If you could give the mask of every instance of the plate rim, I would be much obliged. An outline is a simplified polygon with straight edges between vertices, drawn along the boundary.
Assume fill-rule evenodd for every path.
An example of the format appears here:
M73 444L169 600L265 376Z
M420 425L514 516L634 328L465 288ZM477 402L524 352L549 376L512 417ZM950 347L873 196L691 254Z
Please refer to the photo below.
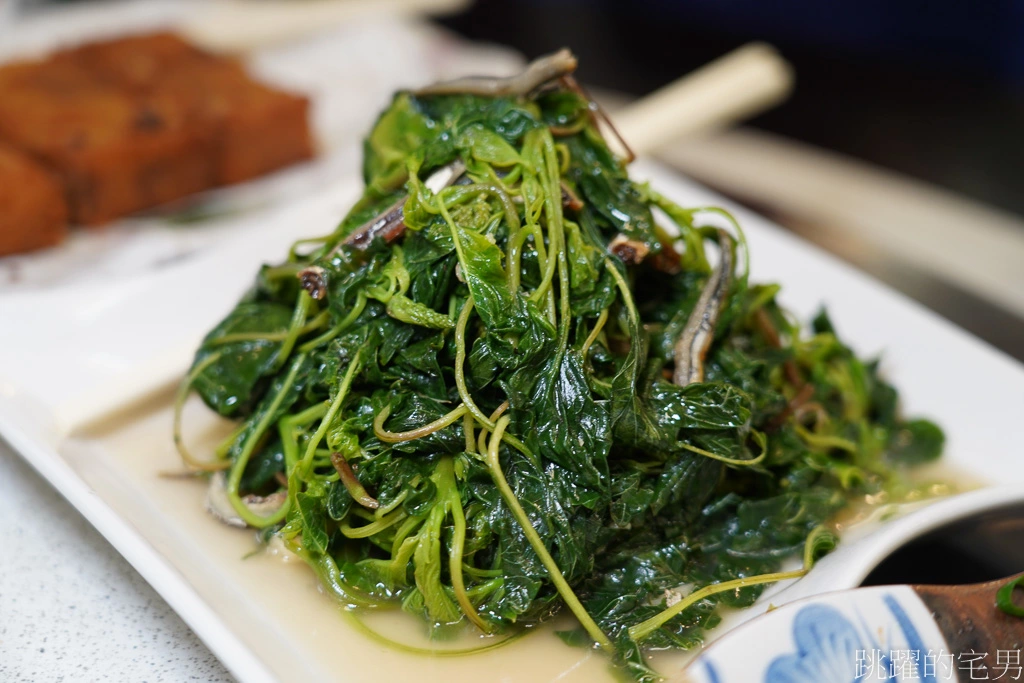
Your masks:
M55 445L41 433L43 426L35 433L22 425L43 422L33 419L10 400L18 393L7 391L7 395L0 395L0 438L89 522L166 602L235 678L246 683L277 683L277 679L253 651L237 636L189 583L129 521L120 515L98 495L88 485L59 454Z
M142 576L237 679L249 683L272 683L279 680L255 652L240 639L187 580L145 537L129 520L121 516L97 494L58 452L60 444L68 437L55 422L53 412L55 408L33 399L29 389L12 383L0 383L0 435L16 453L55 488ZM787 232L773 221L726 198L664 164L645 158L635 166L632 175L638 179L671 180L699 191L712 202L726 207L737 215L742 224L751 218L770 230L774 239L785 240L809 249L826 264L856 275L862 284L875 288L941 326L946 333L967 341L980 352L1003 363L1024 375L1024 364L902 293L801 237Z

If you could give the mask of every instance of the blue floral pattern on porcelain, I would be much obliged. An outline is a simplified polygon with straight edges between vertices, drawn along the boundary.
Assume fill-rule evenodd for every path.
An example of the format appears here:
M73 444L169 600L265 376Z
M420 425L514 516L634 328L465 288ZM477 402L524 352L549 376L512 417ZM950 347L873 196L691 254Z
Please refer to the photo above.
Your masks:
M793 625L793 636L798 650L794 653L776 657L771 663L765 675L765 683L850 683L857 678L856 672L857 654L868 649L853 624L836 609L827 605L812 604L802 608L796 615Z
M743 629L745 637L729 646L729 637L723 639L724 645L714 644L688 671L692 680L708 683L855 683L877 682L902 683L937 683L936 671L923 666L929 654L945 646L944 640L920 600L909 589L889 587L831 594L789 605L756 620Z

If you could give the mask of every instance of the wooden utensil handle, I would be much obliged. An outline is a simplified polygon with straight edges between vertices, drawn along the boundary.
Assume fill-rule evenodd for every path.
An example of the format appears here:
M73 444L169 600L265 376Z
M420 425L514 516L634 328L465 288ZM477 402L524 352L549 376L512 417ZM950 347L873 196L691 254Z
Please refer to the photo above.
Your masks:
M997 653L1010 651L1020 653L1024 648L1024 619L1009 614L998 608L996 603L997 593L1009 582L1023 575L985 583L962 586L911 586L932 613L937 624L944 634L951 652L985 654L985 662L990 670L996 666Z

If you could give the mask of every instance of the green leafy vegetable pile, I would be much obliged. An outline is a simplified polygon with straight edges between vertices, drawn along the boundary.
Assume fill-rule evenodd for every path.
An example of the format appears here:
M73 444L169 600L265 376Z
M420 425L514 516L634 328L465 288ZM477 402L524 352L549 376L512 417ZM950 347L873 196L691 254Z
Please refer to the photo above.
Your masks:
M463 622L486 632L510 632L570 608L588 640L605 647L636 678L654 677L644 664L643 648L691 648L717 620L716 605L747 606L766 583L800 573L778 573L783 559L829 544L819 528L855 496L882 492L900 481L902 468L938 457L944 436L934 424L899 418L896 391L841 343L823 313L804 334L775 301L779 286L748 283L743 232L727 212L713 207L685 208L630 178L606 143L593 106L568 75L571 65L526 85L496 81L397 94L365 141L365 194L331 235L298 243L282 264L263 267L251 291L204 340L179 397L195 389L211 409L240 422L212 459L196 459L175 436L187 462L214 475L229 507L221 516L275 535L317 571L325 587L347 606L399 605L436 628ZM690 600L666 592L685 584L694 586Z

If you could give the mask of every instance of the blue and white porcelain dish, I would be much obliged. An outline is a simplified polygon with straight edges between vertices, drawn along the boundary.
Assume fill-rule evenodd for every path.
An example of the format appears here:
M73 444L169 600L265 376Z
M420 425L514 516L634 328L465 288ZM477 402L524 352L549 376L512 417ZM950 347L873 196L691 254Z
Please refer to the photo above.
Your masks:
M1023 502L1024 490L1018 485L982 489L950 497L884 524L854 542L844 544L823 559L802 579L767 591L753 608L733 613L724 621L724 629L711 633L712 644L682 672L682 679L688 683L853 683L876 681L936 683L965 680L1024 680L1024 650L1007 651L1002 672L976 671L972 679L973 657L983 654L951 650L928 609L910 586L883 586L854 590L883 559L912 540L955 521Z
M724 638L687 668L685 675L689 683L856 683L871 681L910 683L932 683L956 680L958 663L926 606L909 586L884 586L830 594L791 603L751 622L732 638Z

